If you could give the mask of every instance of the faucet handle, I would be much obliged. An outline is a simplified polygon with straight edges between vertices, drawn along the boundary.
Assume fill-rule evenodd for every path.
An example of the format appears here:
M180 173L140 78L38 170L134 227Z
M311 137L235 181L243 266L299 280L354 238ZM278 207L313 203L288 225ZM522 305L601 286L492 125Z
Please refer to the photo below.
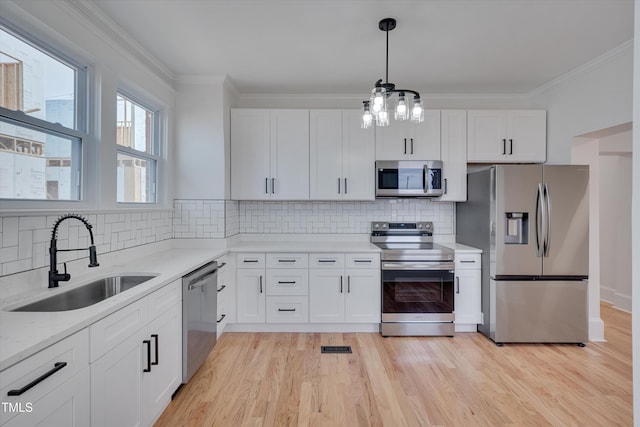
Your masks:
M96 247L92 244L89 248L89 256L90 262L88 266L89 267L95 267L99 266L99 264L97 260L97 256Z
M58 277L58 281L69 281L71 276L67 272L67 266L65 261L63 264L64 272L63 274L59 274Z

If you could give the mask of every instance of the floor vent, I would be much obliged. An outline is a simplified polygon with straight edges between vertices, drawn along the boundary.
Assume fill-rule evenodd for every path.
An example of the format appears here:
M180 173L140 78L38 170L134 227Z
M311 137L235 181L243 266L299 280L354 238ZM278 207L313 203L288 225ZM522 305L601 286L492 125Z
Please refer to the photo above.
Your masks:
M331 354L340 353L352 353L352 351L351 346L321 346L321 353L333 353Z

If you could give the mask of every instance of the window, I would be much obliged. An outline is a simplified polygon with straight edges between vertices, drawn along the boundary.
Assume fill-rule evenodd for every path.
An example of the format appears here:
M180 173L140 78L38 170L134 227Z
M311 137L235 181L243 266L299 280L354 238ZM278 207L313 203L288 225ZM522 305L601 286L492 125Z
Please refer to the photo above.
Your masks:
M35 200L81 200L82 176L81 172L83 143L86 139L86 68L74 63L42 45L0 26L0 199Z
M122 203L157 203L156 191L158 160L158 131L159 127L158 112L133 100L119 92L117 98L117 122L116 126L117 160L117 202Z

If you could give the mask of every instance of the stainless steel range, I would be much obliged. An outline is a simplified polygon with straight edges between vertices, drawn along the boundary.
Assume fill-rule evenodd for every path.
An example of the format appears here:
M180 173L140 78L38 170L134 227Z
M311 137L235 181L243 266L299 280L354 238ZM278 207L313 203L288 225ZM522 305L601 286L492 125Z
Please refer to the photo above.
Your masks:
M371 242L382 249L381 259L382 293L382 322L379 329L383 336L454 336L454 251L433 242L433 222L398 223L372 222Z

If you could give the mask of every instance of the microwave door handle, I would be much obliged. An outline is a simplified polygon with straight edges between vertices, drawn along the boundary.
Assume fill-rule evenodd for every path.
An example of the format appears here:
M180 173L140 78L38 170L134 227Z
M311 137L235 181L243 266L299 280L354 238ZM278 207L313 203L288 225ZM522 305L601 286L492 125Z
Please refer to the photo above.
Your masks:
M429 181L428 183L429 175L429 169L428 165L425 165L423 171L423 190L425 194L428 192L429 186Z

